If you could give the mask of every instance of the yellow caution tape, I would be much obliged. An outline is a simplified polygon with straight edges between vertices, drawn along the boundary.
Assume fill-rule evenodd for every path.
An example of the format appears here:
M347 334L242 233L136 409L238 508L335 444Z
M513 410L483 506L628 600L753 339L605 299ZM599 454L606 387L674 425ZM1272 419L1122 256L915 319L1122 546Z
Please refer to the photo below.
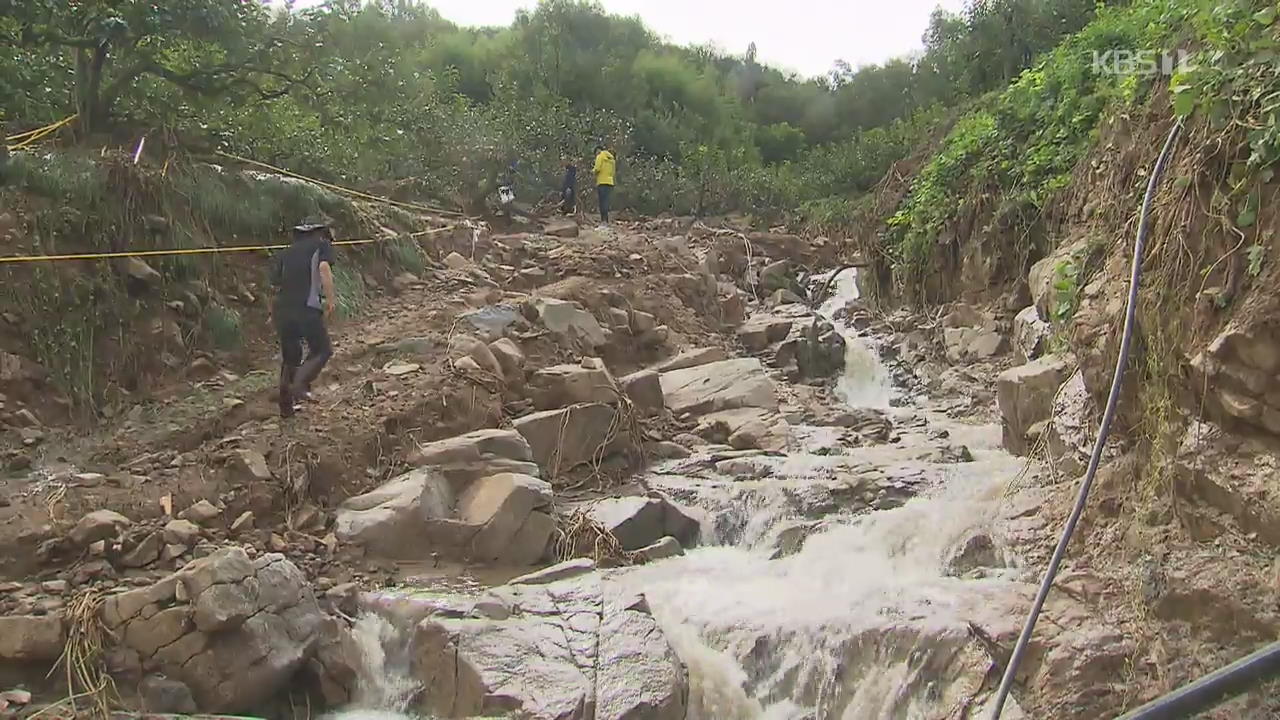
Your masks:
M13 145L5 145L9 151L19 150L43 138L56 132L72 122L78 117L78 113L51 124L43 127L6 137L5 141L18 141Z
M289 244L268 245L149 250L93 253L79 253L0 257L0 264L84 260L119 259L119 258L193 255L267 251L288 248ZM370 239L355 239L334 241L333 245L344 246L361 245L392 241L398 238L374 238ZM409 237L414 238L454 229L458 225L452 225L411 233Z
M278 167L263 162L217 150L216 154L229 159L263 168L290 177L306 181L334 191L371 201L378 202L417 211L459 217L463 217L462 213L438 208L418 203L405 202L352 189L312 178Z

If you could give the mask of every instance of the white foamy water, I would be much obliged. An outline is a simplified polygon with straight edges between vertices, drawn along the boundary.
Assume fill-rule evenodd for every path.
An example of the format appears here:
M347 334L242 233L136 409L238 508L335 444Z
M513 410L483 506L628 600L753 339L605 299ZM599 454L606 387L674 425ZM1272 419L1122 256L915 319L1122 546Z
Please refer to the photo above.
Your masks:
M349 709L341 716L347 720L389 720L398 716L406 709L421 686L410 676L410 664L406 654L408 643L408 634L400 630L388 619L375 614L364 614L353 624L352 633L361 653L363 663L356 694Z
M834 312L853 300L859 299L860 292L857 286L857 270L850 268L839 273L832 284L831 295L819 309L819 313L834 324L846 343L844 372L837 382L835 389L837 396L846 404L856 407L888 408L893 393L889 375L879 356L856 331L833 319Z
M681 557L629 570L627 582L646 593L654 611L692 674L691 720L777 720L799 718L928 718L944 716L952 693L944 686L965 668L953 667L962 649L969 645L968 620L981 618L1009 595L1009 583L1002 580L964 580L945 575L945 562L972 533L987 526L994 516L1003 481L1018 471L1018 462L995 451L979 451L979 459L941 481L935 493L911 500L899 508L871 513L811 536L797 555L773 561L762 551L735 547L701 547Z

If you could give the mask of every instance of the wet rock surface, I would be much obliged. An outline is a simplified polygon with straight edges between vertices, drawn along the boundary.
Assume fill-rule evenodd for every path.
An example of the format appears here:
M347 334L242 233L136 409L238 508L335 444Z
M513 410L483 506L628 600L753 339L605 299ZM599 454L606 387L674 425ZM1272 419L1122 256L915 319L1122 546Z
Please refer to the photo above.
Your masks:
M547 573L547 579L492 588L480 596L438 596L427 599L391 599L428 616L414 624L410 641L411 675L421 689L414 704L417 709L443 717L465 717L506 713L543 720L566 718L678 720L685 717L688 689L685 669L664 637L642 595L630 594L607 576L583 567L587 574Z

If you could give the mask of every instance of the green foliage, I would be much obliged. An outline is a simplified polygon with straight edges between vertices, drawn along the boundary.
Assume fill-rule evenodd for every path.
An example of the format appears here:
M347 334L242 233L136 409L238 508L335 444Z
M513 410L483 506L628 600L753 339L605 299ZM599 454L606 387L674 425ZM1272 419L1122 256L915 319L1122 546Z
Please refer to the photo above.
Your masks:
M566 157L589 169L593 144L607 140L619 155L619 208L682 213L750 209L778 219L808 203L865 191L922 136L930 110L995 87L1092 17L1093 4L1084 0L982 0L958 16L939 14L930 29L927 52L918 62L896 60L855 70L840 62L828 77L801 79L758 64L753 47L741 55L664 44L637 19L607 15L596 2L544 0L506 28L458 28L418 0L335 0L301 9L214 0L164 4L135 0L31 1L0 17L0 121L31 127L80 111L80 132L127 128L129 138L148 131L200 148L224 148L321 178L368 186L392 181L400 194L471 208L491 191L496 175L514 160L520 161L519 197L533 201L554 190ZM273 222L263 203L244 195L233 180L200 179L210 190L205 214L230 221L238 232L266 232Z
M416 273L421 273L426 267L425 260L422 250L418 243L411 239L406 240L397 240L381 244L392 266L398 270Z
M0 279L0 297L6 306L16 309L22 317L57 317L58 322L33 323L29 329L28 343L34 353L34 359L47 370L53 383L81 402L83 407L92 407L102 389L97 383L97 339L108 334L109 324L94 311L100 303L119 302L123 313L128 311L128 302L114 295L113 288L73 272L64 272L51 265L37 265L24 277L19 277L16 270L8 267Z
M104 196L107 190L107 177L103 169L89 158L81 155L56 154L40 155L29 153L16 153L0 166L0 186L9 186L44 197L80 207L94 204Z
M913 181L909 197L888 221L890 249L896 268L907 281L921 276L934 257L934 249L952 226L980 209L990 211L993 221L1026 244L1035 240L1034 227L1047 203L1070 182L1071 174L1095 135L1095 129L1106 108L1133 103L1142 84L1150 84L1151 78L1097 72L1089 59L1110 51L1161 50L1178 29L1177 15L1169 10L1178 0L1151 0L1133 5L1099 8L1096 19L1046 56L1038 65L1022 72L1005 90L982 98L975 110L957 122L939 150Z
M1052 324L1060 326L1072 317L1078 307L1081 282L1081 274L1079 265L1072 258L1059 262L1054 268L1052 286L1054 297L1050 312Z
M223 350L232 350L240 346L243 340L240 314L234 309L213 302L207 307L205 317L205 325L216 348Z
M1183 118L1201 112L1212 127L1224 133L1242 133L1247 140L1248 158L1232 166L1225 189L1216 199L1217 209L1229 213L1221 222L1237 232L1253 229L1258 219L1259 186L1274 179L1276 162L1280 160L1280 65L1280 41L1277 37L1277 16L1280 11L1276 3L1253 0L1228 0L1221 2L1187 3L1178 16L1194 29L1200 48L1169 82L1174 112ZM1261 255L1253 256L1251 248L1250 267L1260 267Z
M1246 249L1247 265L1247 271L1250 276L1256 278L1261 274L1267 250L1265 246L1258 244L1253 244Z
M338 263L333 269L335 292L337 296L337 315L343 319L350 319L356 317L368 304L370 300L370 294L362 274L359 269L348 264Z

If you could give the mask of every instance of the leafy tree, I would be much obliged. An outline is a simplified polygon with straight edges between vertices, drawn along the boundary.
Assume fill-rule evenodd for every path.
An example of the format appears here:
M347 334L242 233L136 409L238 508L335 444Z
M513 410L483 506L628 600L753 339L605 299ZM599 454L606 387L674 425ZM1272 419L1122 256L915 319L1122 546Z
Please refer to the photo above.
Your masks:
M192 93L223 96L224 101L244 102L273 99L287 93L294 84L306 82L307 76L294 77L278 68L282 40L269 34L271 25L266 8L256 3L194 0L178 3L156 3L139 0L88 0L69 2L62 0L26 0L13 6L13 14L5 25L5 39L16 46L51 56L51 65L72 68L72 94L82 129L90 133L104 126L121 101L138 92L142 79L156 77Z

